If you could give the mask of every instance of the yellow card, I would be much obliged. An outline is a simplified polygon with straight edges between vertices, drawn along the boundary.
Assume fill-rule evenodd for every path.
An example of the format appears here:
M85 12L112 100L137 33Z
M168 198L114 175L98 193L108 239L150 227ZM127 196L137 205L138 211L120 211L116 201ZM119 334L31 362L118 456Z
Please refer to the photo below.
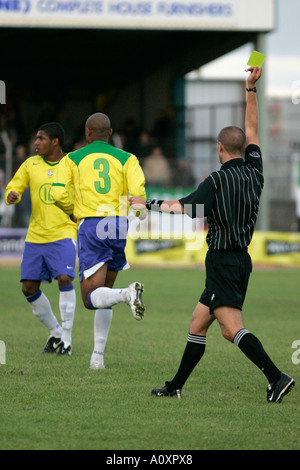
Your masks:
M254 51L252 52L247 64L248 65L252 67L257 67L261 68L266 56L256 51Z

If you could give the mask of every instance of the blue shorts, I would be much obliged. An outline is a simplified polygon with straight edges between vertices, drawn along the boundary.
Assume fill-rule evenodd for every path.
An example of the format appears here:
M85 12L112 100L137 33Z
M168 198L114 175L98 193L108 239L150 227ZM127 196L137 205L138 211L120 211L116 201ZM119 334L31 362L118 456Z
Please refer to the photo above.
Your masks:
M128 227L128 222L126 217L98 217L96 218L86 218L80 224L78 230L78 246L79 268L79 280L82 281L83 276L87 278L94 274L104 263L107 263L107 270L120 271L129 268L125 254L125 248L127 239Z
M76 257L76 244L74 240L68 238L53 242L42 244L27 242L26 241L21 264L21 281L26 280L43 280L51 282L53 278L57 278L61 274L68 274L72 279L76 277L75 271Z

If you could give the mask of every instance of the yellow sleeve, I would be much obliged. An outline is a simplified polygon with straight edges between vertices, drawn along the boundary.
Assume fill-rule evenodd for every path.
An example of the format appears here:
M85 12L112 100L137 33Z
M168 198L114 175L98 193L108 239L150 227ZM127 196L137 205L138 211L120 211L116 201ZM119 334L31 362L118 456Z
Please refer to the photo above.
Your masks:
M72 173L72 169L70 165L70 160L67 155L66 155L59 163L55 178L50 193L55 205L69 215L73 214L74 203L69 194L73 192L72 190L73 186Z
M20 167L17 171L12 179L8 184L6 188L5 197L5 201L6 205L10 205L7 201L7 197L10 192L13 191L19 194L19 198L17 199L15 203L17 203L21 201L22 193L26 190L29 185L29 175L27 169L27 162L25 161Z
M132 154L125 164L127 181L128 191L131 196L137 196L141 198L146 199L145 183L145 177L141 167L136 156Z

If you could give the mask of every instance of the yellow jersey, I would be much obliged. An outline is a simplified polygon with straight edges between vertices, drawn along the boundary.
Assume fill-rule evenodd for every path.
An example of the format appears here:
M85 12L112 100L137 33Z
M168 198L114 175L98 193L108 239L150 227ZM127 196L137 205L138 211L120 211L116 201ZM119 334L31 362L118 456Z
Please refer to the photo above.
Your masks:
M80 149L66 155L61 161L52 186L51 195L55 201L55 204L68 214L73 214L79 220L89 217L127 216L129 211L128 195L133 195L146 199L145 184L145 178L141 167L136 156L115 147L103 141L95 141ZM74 201L70 197L70 188L74 196Z
M30 186L30 190L32 210L28 231L26 237L26 241L39 244L52 242L67 238L76 240L77 236L77 224L71 221L70 217L56 206L50 194L53 180L59 166L60 162L51 162L46 160L43 156L36 155L26 159L17 171L12 179L6 187L5 201L8 206L7 197L10 191L14 191L19 194L19 198L16 203L20 202L23 193L28 186Z

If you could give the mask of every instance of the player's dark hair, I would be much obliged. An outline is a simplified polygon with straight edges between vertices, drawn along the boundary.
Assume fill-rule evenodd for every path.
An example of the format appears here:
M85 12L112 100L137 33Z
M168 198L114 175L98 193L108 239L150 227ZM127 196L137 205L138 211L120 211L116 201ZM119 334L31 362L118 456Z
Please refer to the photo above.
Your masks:
M231 155L242 154L245 148L246 141L246 137L244 131L238 127L233 126L229 126L222 129L218 136L218 141L222 143L226 151Z
M43 131L48 135L51 140L55 138L58 138L60 146L62 147L63 143L64 143L65 135L63 127L58 123L56 122L49 122L51 123L42 124L44 125L40 126L39 130Z

